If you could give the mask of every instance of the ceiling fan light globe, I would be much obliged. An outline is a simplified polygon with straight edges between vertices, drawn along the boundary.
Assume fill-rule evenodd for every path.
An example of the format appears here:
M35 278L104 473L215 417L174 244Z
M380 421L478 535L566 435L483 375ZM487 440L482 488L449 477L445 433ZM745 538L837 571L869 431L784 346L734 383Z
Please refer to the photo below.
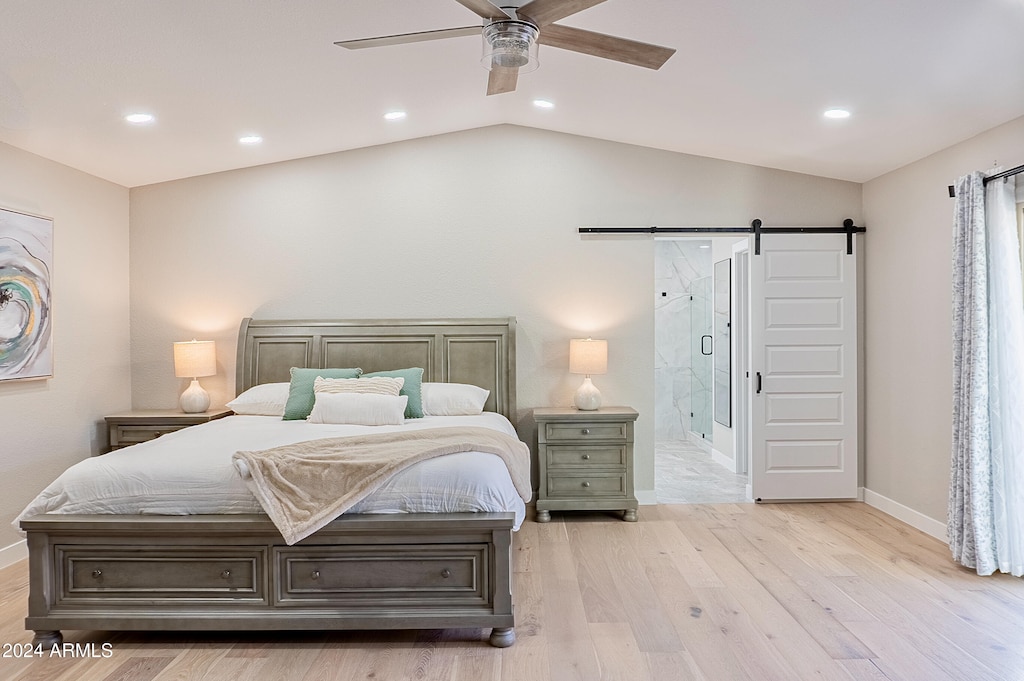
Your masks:
M537 69L539 65L537 37L540 33L535 26L522 20L494 21L483 29L483 55L480 63L488 70L495 68L516 68L521 73L528 73Z

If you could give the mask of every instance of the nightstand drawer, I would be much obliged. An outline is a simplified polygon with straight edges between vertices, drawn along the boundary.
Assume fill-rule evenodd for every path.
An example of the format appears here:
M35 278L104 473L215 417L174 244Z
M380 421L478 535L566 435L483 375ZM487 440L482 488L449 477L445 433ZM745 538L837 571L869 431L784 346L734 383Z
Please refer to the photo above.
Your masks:
M617 474L611 473L604 473L588 475L584 474L547 474L547 497L579 497L583 498L600 497L626 497L626 476L625 471Z
M627 460L627 450L626 445L606 445L583 445L579 446L565 445L551 445L546 448L547 456L547 465L548 469L557 468L618 467L625 467Z
M546 442L600 440L606 441L611 440L626 442L627 438L627 424L622 422L594 422L576 421L571 423L565 422L546 423L544 432Z
M118 426L115 432L111 434L112 445L116 441L116 445L121 447L151 440L156 438L164 434L178 430L186 426L163 425L165 426L149 426L134 425L130 426Z
M114 450L155 439L159 436L228 416L233 413L230 409L223 408L195 414L169 410L143 410L105 416L108 432L110 449Z

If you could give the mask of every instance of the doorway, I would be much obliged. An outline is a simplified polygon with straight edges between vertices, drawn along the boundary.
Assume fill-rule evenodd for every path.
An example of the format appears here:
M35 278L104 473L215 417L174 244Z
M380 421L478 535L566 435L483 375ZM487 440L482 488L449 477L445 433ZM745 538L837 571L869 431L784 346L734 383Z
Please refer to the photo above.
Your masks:
M731 322L721 323L722 282L715 284L716 263L732 260L734 246L745 248L748 238L729 236L655 239L655 441L655 490L659 503L732 503L749 500L745 458L738 466L735 457L747 455L733 444L736 419L747 417L736 410L726 410L724 418L720 404L733 402L732 387L736 359L732 355L735 344L728 339L734 334ZM730 292L741 288L734 282L737 269L731 266L732 280L725 285L726 315L730 314Z

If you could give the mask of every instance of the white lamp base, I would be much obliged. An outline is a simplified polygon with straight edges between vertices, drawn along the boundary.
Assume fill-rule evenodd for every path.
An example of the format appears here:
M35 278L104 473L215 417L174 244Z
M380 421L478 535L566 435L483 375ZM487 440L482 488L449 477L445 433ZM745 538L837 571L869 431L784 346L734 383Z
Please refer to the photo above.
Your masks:
M593 384L589 376L587 376L574 395L574 403L577 409L587 411L596 410L601 406L602 397L600 392Z
M189 387L181 394L179 402L182 411L186 413L201 413L207 411L210 405L210 397L207 391L201 387L197 379L193 379Z

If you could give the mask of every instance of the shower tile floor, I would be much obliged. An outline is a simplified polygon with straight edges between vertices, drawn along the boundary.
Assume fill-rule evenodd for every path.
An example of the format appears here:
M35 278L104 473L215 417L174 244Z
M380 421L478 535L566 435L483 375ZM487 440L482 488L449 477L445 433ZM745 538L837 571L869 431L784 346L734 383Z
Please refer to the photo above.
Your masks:
M747 476L736 474L716 462L700 446L688 441L670 441L656 443L655 491L658 503L670 504L677 503L734 503L751 501L746 497Z

